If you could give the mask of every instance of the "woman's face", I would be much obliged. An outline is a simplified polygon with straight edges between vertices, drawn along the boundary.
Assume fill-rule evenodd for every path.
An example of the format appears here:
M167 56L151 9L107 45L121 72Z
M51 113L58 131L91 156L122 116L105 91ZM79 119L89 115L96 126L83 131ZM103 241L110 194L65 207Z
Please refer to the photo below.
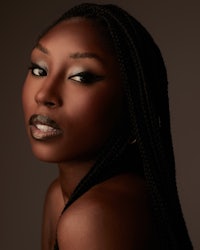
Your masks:
M104 35L101 28L94 22L84 19L78 18L74 18L60 23L54 27L43 36L33 50L31 56L31 62L30 69L24 84L22 96L26 127L34 154L41 160L51 162L64 162L78 160L90 160L95 159L97 152L103 145L109 136L114 127L118 124L121 115L122 105L122 93L120 76L118 64L111 47Z

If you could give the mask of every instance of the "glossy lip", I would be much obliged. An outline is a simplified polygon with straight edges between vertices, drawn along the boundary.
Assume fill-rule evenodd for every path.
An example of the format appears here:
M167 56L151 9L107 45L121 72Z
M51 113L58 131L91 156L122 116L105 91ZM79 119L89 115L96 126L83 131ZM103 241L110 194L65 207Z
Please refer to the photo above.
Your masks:
M44 141L55 138L56 137L61 135L62 133L62 131L56 122L47 116L39 114L35 114L30 117L29 122L31 135L34 139L42 141Z

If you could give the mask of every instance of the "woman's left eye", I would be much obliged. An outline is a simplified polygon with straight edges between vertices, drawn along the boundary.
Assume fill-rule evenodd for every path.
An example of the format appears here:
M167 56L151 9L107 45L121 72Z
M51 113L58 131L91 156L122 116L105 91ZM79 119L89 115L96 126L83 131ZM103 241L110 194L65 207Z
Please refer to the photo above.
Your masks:
M104 77L99 75L94 74L90 72L82 72L78 73L69 77L70 80L71 78L71 80L85 84L91 84L101 80L103 80Z

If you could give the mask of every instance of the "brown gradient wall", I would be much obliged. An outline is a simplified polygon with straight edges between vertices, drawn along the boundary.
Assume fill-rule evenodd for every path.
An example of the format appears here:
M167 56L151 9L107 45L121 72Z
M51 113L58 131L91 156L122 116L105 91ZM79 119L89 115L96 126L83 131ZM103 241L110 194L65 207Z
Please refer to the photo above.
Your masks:
M0 77L1 81L0 94L1 119L0 126L1 135L0 146L1 161L0 174L0 249L7 250L19 249L24 250L33 250L40 249L40 228L42 212L42 206L46 188L50 182L57 174L56 166L41 163L32 156L23 125L23 116L21 106L21 89L26 73L29 61L29 53L38 34L50 23L71 6L82 1L73 0L29 1L18 0L11 2L7 1L1 4L0 21ZM177 166L177 178L179 191L184 214L195 249L200 249L200 239L199 235L200 227L200 201L199 197L200 187L199 181L200 173L200 156L199 147L200 135L199 131L200 125L200 117L199 110L200 102L199 98L200 88L200 33L199 29L200 23L200 2L196 0L187 1L171 0L166 1L154 0L118 0L100 2L105 3L115 3L123 7L139 19L150 32L158 44L164 57L168 71L171 114L171 119L175 154Z

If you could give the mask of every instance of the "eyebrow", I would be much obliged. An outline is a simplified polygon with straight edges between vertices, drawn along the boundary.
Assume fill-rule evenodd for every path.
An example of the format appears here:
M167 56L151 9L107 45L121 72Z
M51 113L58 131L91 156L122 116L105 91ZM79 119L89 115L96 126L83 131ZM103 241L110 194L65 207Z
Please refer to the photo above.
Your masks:
M102 58L98 55L94 53L90 52L75 52L77 53L73 53L69 55L70 58L75 59L89 59L87 58L91 59L95 59L101 62L102 64L103 62Z
M95 53L91 52L76 52L71 54L70 53L69 58L76 59L95 59L101 62L101 63L105 63L104 62L100 56ZM50 53L48 49L44 47L41 43L39 43L35 45L34 49L38 49L39 50L43 53L49 55Z
M44 47L39 43L35 45L37 46L34 47L34 49L38 49L39 50L45 54L47 54L48 56L49 52L48 49Z

